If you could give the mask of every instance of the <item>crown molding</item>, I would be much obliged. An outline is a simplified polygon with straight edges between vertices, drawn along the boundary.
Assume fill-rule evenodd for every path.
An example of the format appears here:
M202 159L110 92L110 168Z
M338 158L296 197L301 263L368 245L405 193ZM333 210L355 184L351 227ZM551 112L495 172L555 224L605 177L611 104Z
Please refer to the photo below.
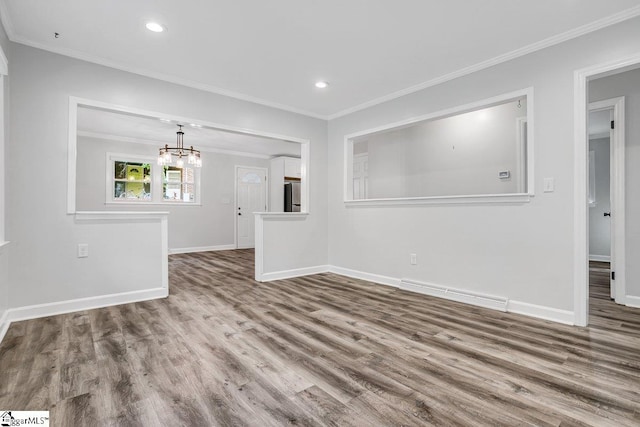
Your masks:
M122 142L154 146L158 148L162 147L167 143L158 141L136 138L110 134L106 133L77 130L77 134L78 136ZM245 152L208 147L204 146L200 146L199 151L246 157L264 159L269 159L273 157L272 155Z
M360 104L327 116L327 120L333 120L398 98L431 87L459 78L526 55L579 37L612 25L640 16L640 5L639 5L590 23L542 40L498 56L435 78L427 81Z
M324 115L240 93L227 90L203 83L141 68L131 67L109 60L70 49L54 48L25 38L16 34L4 0L0 0L0 19L9 39L13 42L108 67L188 87L289 112L328 121L342 117L406 95L420 91L488 68L561 43L627 20L640 16L640 5L622 11L584 25L481 62L389 94L328 115Z
M25 38L14 33L9 37L12 42L73 58L142 76L148 77L167 82L223 96L289 112L327 121L327 116L318 114L286 105L270 101L244 94L220 88L204 83L167 74L157 72L142 68L128 66L118 62L112 61L96 56L77 51L73 49L60 48L56 48L37 42Z

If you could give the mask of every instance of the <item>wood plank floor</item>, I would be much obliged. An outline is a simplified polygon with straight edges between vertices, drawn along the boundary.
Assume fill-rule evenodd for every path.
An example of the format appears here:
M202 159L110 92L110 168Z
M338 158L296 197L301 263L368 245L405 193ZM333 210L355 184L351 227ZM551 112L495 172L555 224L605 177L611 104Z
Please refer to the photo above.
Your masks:
M242 250L170 256L170 298L13 323L0 347L0 409L51 411L52 426L174 426L236 426L326 425L337 426L464 425L640 426L640 310L617 306L607 298L606 271L593 271L591 327L572 327L437 299L328 273L261 284L253 281L253 250Z

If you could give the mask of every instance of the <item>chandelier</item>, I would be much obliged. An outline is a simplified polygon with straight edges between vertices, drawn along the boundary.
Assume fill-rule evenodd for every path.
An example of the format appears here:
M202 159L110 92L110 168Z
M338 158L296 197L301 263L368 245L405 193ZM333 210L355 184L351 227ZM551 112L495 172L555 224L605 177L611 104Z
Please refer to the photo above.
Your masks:
M184 134L182 130L183 125L178 125L179 129L177 133L177 143L175 147L169 147L168 144L159 149L158 165L163 166L174 164L174 157L177 157L175 164L178 167L183 167L185 163L183 157L187 159L187 163L196 167L202 167L202 161L200 155L200 151L195 149L191 146L188 148L184 148L183 138Z

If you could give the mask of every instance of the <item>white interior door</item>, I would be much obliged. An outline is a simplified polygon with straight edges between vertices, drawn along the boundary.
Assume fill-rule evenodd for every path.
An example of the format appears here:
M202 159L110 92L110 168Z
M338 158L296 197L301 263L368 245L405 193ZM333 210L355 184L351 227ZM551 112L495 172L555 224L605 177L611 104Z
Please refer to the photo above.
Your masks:
M595 102L589 104L589 121L596 118L596 114L603 114L609 122L604 134L609 136L609 203L604 210L599 211L595 208L589 208L591 214L595 213L601 221L608 222L608 232L610 251L610 264L611 272L610 283L611 297L617 304L626 304L626 282L625 277L626 265L625 242L625 143L624 120L624 97L611 99ZM591 177L590 175L589 191L591 194ZM591 245L591 235L589 241Z
M236 216L237 248L251 248L255 247L255 225L254 212L267 212L266 199L266 182L267 170L263 168L240 167L236 167Z

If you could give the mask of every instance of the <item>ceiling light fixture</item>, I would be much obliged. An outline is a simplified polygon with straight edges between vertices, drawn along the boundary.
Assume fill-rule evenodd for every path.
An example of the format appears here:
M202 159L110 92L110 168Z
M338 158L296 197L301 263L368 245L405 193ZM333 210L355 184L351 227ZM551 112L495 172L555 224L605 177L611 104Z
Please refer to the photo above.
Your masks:
M200 155L200 151L193 148L193 145L189 148L184 148L183 138L184 134L182 130L183 125L178 125L179 129L177 133L177 142L176 147L169 147L168 144L159 149L158 165L163 166L173 164L173 156L177 156L176 165L178 167L184 167L184 162L183 157L188 157L188 164L197 167L202 167L202 161Z
M194 128L202 128L202 125L193 123L191 123L190 126Z
M153 32L160 33L164 31L165 29L166 28L162 25L156 22L147 22L145 26L147 29Z
M328 82L324 81L319 81L315 83L315 85L316 87L322 89L327 88L329 86Z

